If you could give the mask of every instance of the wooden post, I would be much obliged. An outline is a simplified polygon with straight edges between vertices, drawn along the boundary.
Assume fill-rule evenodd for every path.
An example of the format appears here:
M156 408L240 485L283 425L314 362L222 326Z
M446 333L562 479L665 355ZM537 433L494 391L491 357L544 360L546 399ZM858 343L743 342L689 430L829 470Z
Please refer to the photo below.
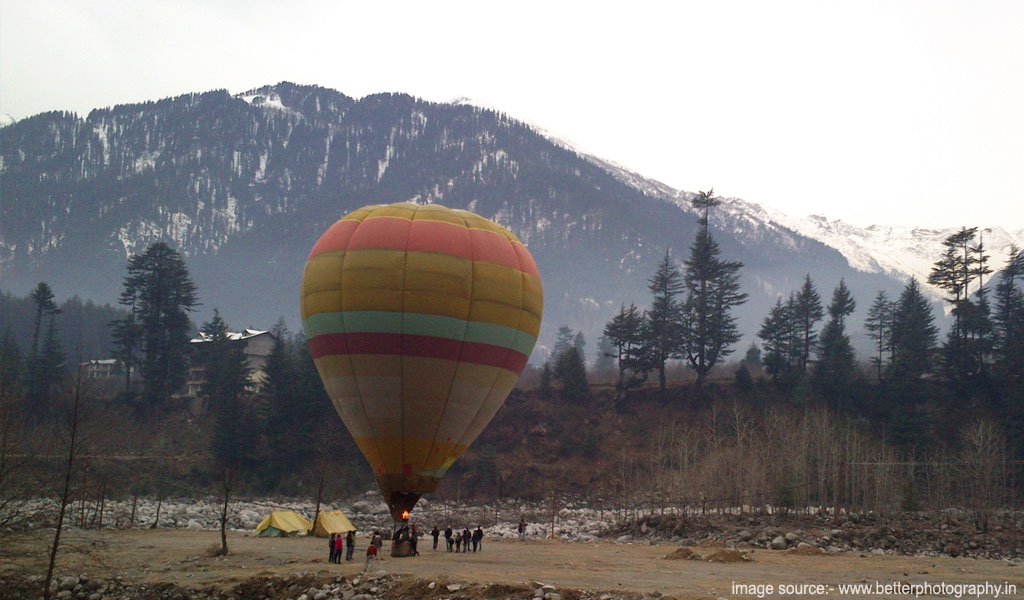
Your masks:
M837 471L834 500L834 512L833 519L835 524L839 525L841 521L840 513L841 507L841 494L845 485L845 481L846 461L839 461Z
M97 529L103 529L103 521L105 505L106 483L105 477L102 481L100 489L100 498L98 520Z
M552 498L551 528L549 539L557 539L556 530L557 502L557 498L553 493Z

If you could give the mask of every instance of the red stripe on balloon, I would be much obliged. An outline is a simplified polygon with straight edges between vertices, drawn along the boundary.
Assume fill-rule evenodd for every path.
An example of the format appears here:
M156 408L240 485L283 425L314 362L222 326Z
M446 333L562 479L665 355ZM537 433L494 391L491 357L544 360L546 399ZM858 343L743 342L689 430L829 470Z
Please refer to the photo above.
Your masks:
M309 340L309 347L313 358L336 355L353 355L374 354L411 356L458 361L501 368L518 374L522 372L528 361L528 356L518 352L494 345L473 342L461 342L453 340L428 336L381 333L323 334Z
M496 264L515 269L539 278L539 273L533 260L523 245L495 232L481 229L469 229L464 226L440 221L412 220L396 217L380 217L357 221L338 221L323 234L310 253L310 258L326 252L377 249L418 252L428 252L460 257L471 260Z
M310 253L309 258L322 253L337 251L343 251L347 249L350 239L356 228L360 225L360 221L347 221L343 220L337 222L327 229L317 242Z

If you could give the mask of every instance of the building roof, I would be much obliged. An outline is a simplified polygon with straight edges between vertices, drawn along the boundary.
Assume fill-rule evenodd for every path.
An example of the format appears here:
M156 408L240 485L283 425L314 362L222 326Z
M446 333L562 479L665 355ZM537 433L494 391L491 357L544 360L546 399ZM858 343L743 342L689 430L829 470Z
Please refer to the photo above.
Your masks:
M269 333L268 331L264 331L251 329L246 329L241 332L226 332L226 336L229 340L236 341L245 340ZM212 341L208 335L200 331L199 336L190 340L191 343L203 343Z

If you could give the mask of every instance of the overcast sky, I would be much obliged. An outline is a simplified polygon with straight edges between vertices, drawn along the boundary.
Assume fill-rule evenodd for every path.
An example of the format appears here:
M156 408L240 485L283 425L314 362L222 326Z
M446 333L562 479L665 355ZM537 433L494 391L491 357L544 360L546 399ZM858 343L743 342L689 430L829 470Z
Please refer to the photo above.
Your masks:
M235 93L284 80L325 86L355 97L383 91L404 92L438 102L464 97L542 127L579 148L689 192L708 188L797 215L821 214L863 225L874 223L923 226L994 225L1024 227L1024 1L924 0L633 2L415 2L143 0L0 0L0 111L19 119L50 109L72 110L84 116L93 108L223 88Z

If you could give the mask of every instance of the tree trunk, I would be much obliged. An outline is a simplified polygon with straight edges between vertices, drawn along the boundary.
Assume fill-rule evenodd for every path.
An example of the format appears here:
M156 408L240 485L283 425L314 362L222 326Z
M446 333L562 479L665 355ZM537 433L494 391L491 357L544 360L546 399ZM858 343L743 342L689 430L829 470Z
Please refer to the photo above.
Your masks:
M228 556L228 549L226 531L226 526L230 494L232 487L232 470L229 468L225 470L223 483L224 497L220 522L220 529L222 546L220 552L220 556Z
M81 374L79 374L67 424L69 428L68 437L68 447L63 486L59 496L60 504L53 542L51 547L46 576L44 582L44 600L51 599L50 585L52 581L66 512L71 500L71 486L77 455L80 398L81 392Z

